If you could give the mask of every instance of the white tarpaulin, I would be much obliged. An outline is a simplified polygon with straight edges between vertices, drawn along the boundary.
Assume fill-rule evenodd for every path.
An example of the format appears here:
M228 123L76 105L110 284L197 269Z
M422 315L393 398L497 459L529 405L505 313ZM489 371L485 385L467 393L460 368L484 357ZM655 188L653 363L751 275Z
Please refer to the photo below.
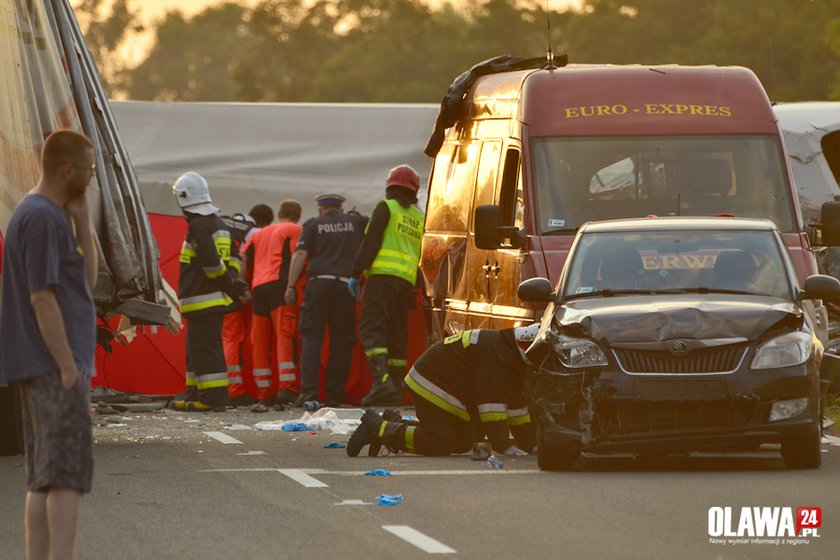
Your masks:
M438 111L438 105L390 104L274 104L125 102L111 101L111 105L141 186L141 191L149 212L179 216L180 211L171 192L171 185L180 174L187 171L199 172L208 180L213 201L226 214L249 210L256 203L266 203L276 211L282 199L298 199L304 207L304 218L315 214L314 195L325 192L336 192L347 196L346 210L354 207L367 216L384 193L384 181L390 168L402 163L411 164L421 176L421 208L425 207L425 188L432 162L423 152Z
M803 215L807 221L819 218L820 208L823 203L840 194L840 188L829 166L823 151L822 140L825 135L840 131L840 102L810 102L781 104L774 107L786 146L799 197Z

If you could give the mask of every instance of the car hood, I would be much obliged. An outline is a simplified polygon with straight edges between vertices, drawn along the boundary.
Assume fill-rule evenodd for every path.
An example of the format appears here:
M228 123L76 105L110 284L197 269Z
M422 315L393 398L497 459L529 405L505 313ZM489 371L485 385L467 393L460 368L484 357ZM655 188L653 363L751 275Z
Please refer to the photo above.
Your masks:
M784 320L795 322L797 326L802 324L804 314L797 304L778 298L754 296L703 296L693 295L657 296L611 297L571 301L558 307L555 312L555 321L561 328L580 331L597 341L611 344L654 342L677 339L756 339L771 327Z

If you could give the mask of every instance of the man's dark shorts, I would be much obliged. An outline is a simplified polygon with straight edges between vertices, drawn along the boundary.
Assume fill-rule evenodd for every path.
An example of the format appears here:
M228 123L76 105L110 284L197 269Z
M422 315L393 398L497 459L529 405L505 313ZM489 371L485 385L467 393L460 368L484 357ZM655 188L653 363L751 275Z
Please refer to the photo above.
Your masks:
M89 389L90 381L87 376L80 374L76 385L69 390L64 389L58 371L33 378L21 383L22 396L27 488L29 491L44 492L53 487L73 489L83 493L90 493L93 468L93 448Z

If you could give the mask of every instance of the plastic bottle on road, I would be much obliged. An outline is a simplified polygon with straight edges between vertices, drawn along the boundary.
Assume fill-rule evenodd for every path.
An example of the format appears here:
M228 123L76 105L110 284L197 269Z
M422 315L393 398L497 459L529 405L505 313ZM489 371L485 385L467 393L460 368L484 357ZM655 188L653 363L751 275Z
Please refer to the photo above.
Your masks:
M487 460L488 466L489 468L498 469L504 469L504 463L499 460L492 454Z

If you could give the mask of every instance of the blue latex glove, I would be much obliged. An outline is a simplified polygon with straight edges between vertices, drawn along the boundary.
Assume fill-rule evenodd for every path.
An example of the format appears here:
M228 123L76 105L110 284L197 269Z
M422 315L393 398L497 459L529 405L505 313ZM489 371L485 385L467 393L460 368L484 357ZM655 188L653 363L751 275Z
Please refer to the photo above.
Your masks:
M355 278L350 278L348 282L348 289L353 298L358 301L361 296L361 285L359 279Z
M364 476L389 476L391 475L390 471L383 469L373 469L375 470L368 471L364 473Z

